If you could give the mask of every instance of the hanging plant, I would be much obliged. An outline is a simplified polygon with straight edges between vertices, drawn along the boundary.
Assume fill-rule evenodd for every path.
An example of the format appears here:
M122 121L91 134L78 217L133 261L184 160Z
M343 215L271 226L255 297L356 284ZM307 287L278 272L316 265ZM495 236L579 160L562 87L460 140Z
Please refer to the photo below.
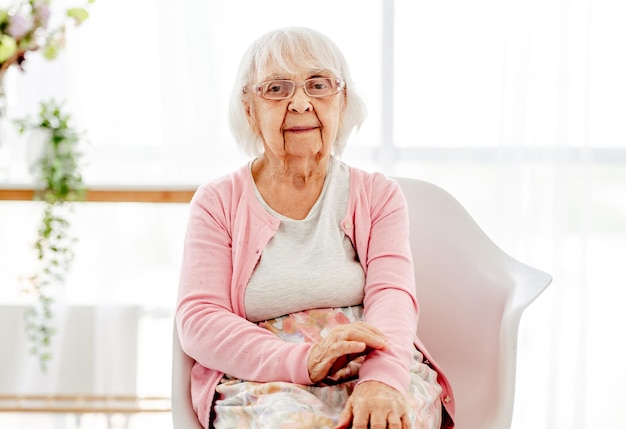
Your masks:
M38 264L36 272L28 278L27 292L33 296L34 303L26 312L26 332L31 345L30 351L38 358L41 370L45 372L52 356L51 340L55 332L53 321L54 288L62 286L74 258L73 246L76 240L70 233L70 214L72 202L84 200L86 188L81 175L79 162L81 155L77 147L83 136L72 127L70 115L63 112L60 104L53 100L40 104L39 116L34 120L18 120L21 134L28 130L39 133L44 137L40 139L41 146L40 155L34 166L33 172L35 176L36 184L35 200L43 201L44 207L35 247Z

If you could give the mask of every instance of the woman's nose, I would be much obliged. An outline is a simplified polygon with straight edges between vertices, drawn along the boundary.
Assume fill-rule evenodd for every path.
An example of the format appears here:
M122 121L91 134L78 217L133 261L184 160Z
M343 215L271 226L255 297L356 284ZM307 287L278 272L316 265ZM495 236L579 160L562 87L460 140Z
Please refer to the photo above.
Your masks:
M303 113L308 112L313 110L313 107L310 101L310 97L305 93L304 88L300 86L296 88L288 107L290 111L298 113Z

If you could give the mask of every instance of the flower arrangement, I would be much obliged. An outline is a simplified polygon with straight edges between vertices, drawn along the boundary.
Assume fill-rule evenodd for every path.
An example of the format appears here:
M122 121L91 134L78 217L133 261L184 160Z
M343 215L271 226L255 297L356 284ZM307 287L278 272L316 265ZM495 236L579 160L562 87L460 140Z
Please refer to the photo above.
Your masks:
M45 58L54 59L62 48L64 44L65 29L68 22L74 21L75 25L79 25L87 19L89 15L85 7L73 7L65 9L65 17L56 24L52 18L52 12L58 9L51 7L52 0L14 0L9 7L0 7L0 82L8 69L14 65L22 69L22 65L26 58L27 52L40 50ZM91 4L96 0L84 0Z

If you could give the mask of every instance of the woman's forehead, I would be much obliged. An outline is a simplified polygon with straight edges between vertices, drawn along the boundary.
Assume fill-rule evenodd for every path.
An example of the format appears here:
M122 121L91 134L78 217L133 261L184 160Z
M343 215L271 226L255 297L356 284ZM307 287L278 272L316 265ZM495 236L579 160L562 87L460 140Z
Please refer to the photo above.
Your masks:
M255 74L257 79L277 78L306 77L322 74L323 75L332 75L336 74L334 64L329 64L321 59L308 55L284 55L279 58L267 58L258 68Z
M324 68L308 68L291 69L277 68L275 69L267 69L265 73L263 73L258 77L262 80L275 79L287 79L300 78L304 79L317 76L330 77L334 77L334 73Z

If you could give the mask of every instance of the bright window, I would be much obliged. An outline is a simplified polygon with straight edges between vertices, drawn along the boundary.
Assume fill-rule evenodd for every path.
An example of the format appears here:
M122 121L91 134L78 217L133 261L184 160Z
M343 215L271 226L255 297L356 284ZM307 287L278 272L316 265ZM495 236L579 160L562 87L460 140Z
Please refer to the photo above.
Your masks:
M369 117L361 130L349 143L343 159L356 166L424 179L439 184L458 198L494 240L515 257L552 273L555 280L547 293L532 306L521 327L518 392L513 428L554 429L618 427L619 391L605 391L626 375L618 358L625 350L615 342L626 328L622 307L626 248L626 56L624 52L626 4L623 0L452 0L437 2L405 0L321 0L311 3L277 0L193 0L178 2L166 0L96 1L84 26L67 34L67 51L53 64L31 54L23 74L13 70L9 77L10 109L15 117L35 112L37 103L52 96L63 99L91 141L85 147L86 181L93 185L195 185L228 172L247 161L234 145L227 124L228 98L241 54L251 41L266 31L283 26L310 26L330 36L346 54L358 90L368 105ZM136 304L172 315L186 210L184 205L93 204L76 208L76 224L79 252L68 289L68 301L77 303ZM12 286L27 269L38 208L30 203L0 202L0 283ZM0 183L28 181L23 147L12 143L0 145ZM139 375L144 390L167 394L168 374L153 378L145 374ZM169 348L169 335L146 339L145 356ZM18 301L14 287L0 289L0 301Z

